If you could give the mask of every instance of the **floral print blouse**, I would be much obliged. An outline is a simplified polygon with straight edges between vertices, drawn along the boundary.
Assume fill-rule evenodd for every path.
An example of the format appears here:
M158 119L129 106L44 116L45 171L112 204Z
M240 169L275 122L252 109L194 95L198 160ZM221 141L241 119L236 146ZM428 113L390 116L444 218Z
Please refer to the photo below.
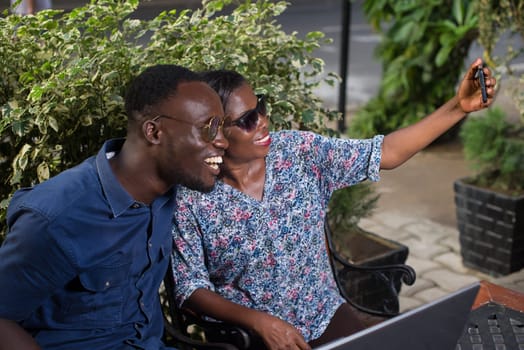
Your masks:
M325 330L336 310L344 301L337 288L328 259L323 226L327 206L333 191L368 179L378 182L383 135L365 140L350 140L327 138L310 132L292 131L271 132L272 142L266 160L266 174L263 198L261 202L218 180L211 193L202 193L179 187L177 193L177 206L174 213L173 235L174 239L173 268L175 279L177 301L180 306L197 288L207 288L236 303L267 312L288 322L301 331L306 341L318 338Z

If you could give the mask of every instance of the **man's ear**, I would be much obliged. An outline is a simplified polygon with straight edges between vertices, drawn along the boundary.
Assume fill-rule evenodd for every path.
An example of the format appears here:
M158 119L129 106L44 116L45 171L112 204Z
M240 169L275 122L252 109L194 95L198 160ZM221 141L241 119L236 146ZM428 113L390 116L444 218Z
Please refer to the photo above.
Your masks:
M160 142L160 135L162 132L159 127L159 123L157 121L151 120L146 120L142 125L142 131L146 140L151 143L154 144L159 144Z

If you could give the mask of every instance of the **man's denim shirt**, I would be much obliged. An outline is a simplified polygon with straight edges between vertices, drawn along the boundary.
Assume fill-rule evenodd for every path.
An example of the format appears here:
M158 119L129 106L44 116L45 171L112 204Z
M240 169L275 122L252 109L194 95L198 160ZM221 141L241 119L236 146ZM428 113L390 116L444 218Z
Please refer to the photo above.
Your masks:
M15 320L31 333L44 349L158 349L163 347L160 341L163 329L162 313L159 302L158 289L166 271L172 246L170 226L174 203L173 189L148 206L133 200L116 179L108 162L108 155L119 151L123 143L122 139L108 141L97 155L41 184L16 192L9 206L7 216L9 231L0 252L0 317Z

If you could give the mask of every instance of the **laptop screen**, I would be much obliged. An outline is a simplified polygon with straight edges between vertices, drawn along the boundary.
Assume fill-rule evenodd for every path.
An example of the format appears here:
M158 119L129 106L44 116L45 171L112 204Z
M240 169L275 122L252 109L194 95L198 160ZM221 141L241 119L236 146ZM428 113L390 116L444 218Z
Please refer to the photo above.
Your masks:
M329 343L317 348L321 350L376 350L380 349L397 350L415 349L420 350L454 350L467 322L471 308L480 287L480 283L475 283L462 289L402 314L352 335Z

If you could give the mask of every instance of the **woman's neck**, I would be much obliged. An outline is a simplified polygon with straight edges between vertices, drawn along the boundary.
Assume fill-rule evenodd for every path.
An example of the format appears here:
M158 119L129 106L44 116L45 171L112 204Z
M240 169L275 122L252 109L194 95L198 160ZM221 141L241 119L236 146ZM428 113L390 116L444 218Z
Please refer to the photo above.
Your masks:
M221 176L223 182L252 197L258 200L262 200L264 192L265 176L265 159L261 158L248 163L244 162L241 164L236 165L226 161Z

